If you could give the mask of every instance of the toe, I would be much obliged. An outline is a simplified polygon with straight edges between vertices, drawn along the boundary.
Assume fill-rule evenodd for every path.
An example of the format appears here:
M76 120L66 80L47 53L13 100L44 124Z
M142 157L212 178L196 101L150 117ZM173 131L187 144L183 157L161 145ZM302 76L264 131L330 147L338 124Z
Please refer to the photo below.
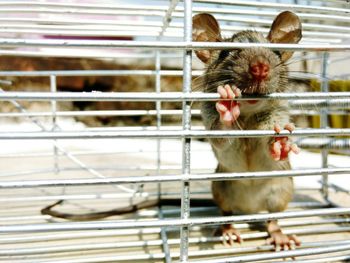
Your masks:
M234 245L234 241L236 240L235 236L231 235L233 234L231 233L228 234L229 238L229 245L232 246Z
M285 125L284 128L285 129L289 131L291 133L293 133L291 132L295 130L295 125L293 123L289 123Z
M289 153L291 150L291 146L289 142L288 142L284 144L282 144L281 149L280 161L281 160L283 160L287 158Z
M301 245L301 241L299 239L296 235L291 235L290 238L290 240L294 241L294 242L296 246L300 246Z
M232 86L233 93L234 93L236 97L240 97L241 95L241 90L236 87L237 86Z
M296 144L292 144L291 147L291 151L296 154L299 154L300 153L300 149L299 148Z
M224 113L228 110L227 108L223 103L217 102L216 104L216 108L219 113Z
M228 111L227 111L223 114L222 118L223 119L221 119L225 126L230 127L232 126L233 119L232 114Z
M279 124L275 124L274 126L274 130L276 133L280 133L281 132L281 128Z
M225 89L227 94L227 98L231 99L235 98L235 95L231 87L227 84L224 86L224 90Z
M278 141L277 141L273 143L270 150L271 155L273 159L277 161L280 160L281 153L281 149L282 147L280 142Z
M236 120L237 120L240 114L240 109L238 104L235 104L232 108L231 112L232 114L233 119Z
M222 86L218 86L217 91L220 95L220 98L225 99L229 98L228 97L228 95L226 89Z

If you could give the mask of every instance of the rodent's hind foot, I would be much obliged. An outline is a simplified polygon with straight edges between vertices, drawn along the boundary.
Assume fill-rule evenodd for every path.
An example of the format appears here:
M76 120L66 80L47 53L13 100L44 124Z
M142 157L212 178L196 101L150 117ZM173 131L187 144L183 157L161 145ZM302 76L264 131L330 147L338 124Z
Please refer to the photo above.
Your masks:
M241 92L237 87L226 84L226 85L222 86L218 86L217 91L218 92L220 96L220 100L216 103L216 109L218 112L220 116L220 120L227 128L232 127L233 123L237 120L240 114L239 103L236 103L238 102L231 100L237 97L241 96Z
M277 161L281 160L285 160L288 156L289 152L293 152L293 153L297 154L301 151L300 150L296 144L292 144L288 136L284 136L282 137L278 137L274 138L274 142L271 144L270 148L270 152L273 159ZM294 124L290 123L289 123L284 126L284 129L289 131L291 134L295 129L295 128ZM277 134L281 132L281 127L277 124L274 125L274 130Z
M271 233L269 238L266 239L266 243L270 245L274 245L275 249L275 251L286 250L294 250L295 248L295 246L300 246L301 242L300 241L297 237L296 235L289 235L283 234L280 230L279 232Z
M300 246L301 242L297 237L296 235L287 235L283 233L278 224L277 221L269 221L267 225L267 230L269 234L270 237L266 239L266 243L270 245L274 245L275 249L275 251L286 250L291 250L295 249L295 246Z
M240 235L240 232L230 224L227 224L223 225L217 230L215 235L221 235L222 237L222 241L223 245L228 246L233 246L235 241L241 244L242 244L243 240Z

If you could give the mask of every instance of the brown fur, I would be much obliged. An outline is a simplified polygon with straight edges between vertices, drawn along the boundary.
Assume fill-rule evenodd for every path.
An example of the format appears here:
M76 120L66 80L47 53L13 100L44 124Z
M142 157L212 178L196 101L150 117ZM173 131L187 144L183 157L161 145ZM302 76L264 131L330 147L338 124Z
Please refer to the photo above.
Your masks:
M241 50L221 50L207 52L203 49L198 56L207 66L206 72L200 79L199 84L205 92L216 92L218 86L227 84L238 87L244 94L263 94L277 92L288 92L291 88L287 76L287 69L284 62L291 56L292 52L277 52L264 48L249 48ZM271 212L277 212L285 210L293 195L293 178L280 178L248 180L217 181L212 183L212 192L215 201L224 214L237 213L255 213L265 210ZM217 172L247 172L285 170L291 169L289 160L275 161L270 155L270 147L273 142L274 138L217 138L209 140L218 161ZM206 14L200 20L198 15L194 20L202 22L194 22L194 40L201 41L205 38L209 41L268 43L268 42L297 43L301 37L301 26L297 17L288 11L278 16L273 25L267 39L261 34L251 30L240 32L227 39L221 38L220 30L218 26L211 30L207 30L208 25L215 24L215 18ZM239 116L230 129L237 130L273 130L276 123L282 127L290 121L286 101L260 101L254 105L247 102L241 102ZM223 130L228 128L220 121L220 117L215 107L215 102L203 102L202 107L202 116L205 127L210 130ZM269 65L269 74L266 80L258 83L249 72L250 66L258 62ZM285 29L285 33L281 33L279 29ZM283 17L287 18L288 23L284 22Z

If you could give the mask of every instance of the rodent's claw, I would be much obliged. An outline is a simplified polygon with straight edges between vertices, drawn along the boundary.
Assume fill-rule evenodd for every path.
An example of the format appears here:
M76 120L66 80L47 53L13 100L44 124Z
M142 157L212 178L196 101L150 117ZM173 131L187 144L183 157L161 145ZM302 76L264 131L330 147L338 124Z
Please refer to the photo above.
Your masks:
M284 129L288 130L291 134L295 129L295 125L292 123L287 123L284 127Z
M295 249L295 245L300 247L301 242L297 237L296 235L285 235L281 230L277 222L278 221L272 220L274 221L269 221L267 225L267 232L269 233L270 237L266 239L266 243L270 245L274 245L276 251L284 250L288 250Z
M270 148L270 152L273 159L277 161L286 159L291 151L296 154L297 154L301 151L300 150L296 144L292 144L288 137L284 136L283 137L279 137L275 138L275 140L272 144ZM294 124L290 123L289 123L284 126L284 129L288 130L291 134L295 128ZM280 133L281 129L279 125L275 123L274 130L276 133Z
M282 231L278 231L276 232L270 233L270 237L266 240L266 243L270 245L274 245L275 247L275 251L286 250L294 250L295 248L295 246L300 246L301 242L300 241L297 237L296 235L286 235L281 232Z
M230 224L228 225L226 225L222 226L221 230L223 239L222 241L225 246L233 246L235 241L241 244L242 244L243 241L240 235L240 232L236 229Z
M217 91L220 95L220 100L216 104L216 108L220 116L220 121L227 127L231 127L234 122L236 121L240 114L239 104L235 101L231 101L236 97L241 96L241 92L237 87L226 84L225 86L218 86Z

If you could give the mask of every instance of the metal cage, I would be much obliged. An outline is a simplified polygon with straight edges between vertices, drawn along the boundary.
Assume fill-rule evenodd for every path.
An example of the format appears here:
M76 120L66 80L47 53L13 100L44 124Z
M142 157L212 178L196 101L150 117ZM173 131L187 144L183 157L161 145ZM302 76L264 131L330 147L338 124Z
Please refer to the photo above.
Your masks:
M1 84L0 98L2 105L11 105L12 111L1 111L0 184L0 261L5 262L168 262L278 262L292 260L296 262L336 262L350 260L349 209L347 177L350 173L349 158L349 122L343 127L330 127L329 115L349 116L350 91L329 91L329 83L333 80L349 80L350 20L350 5L348 1L301 0L289 1L194 0L178 1L105 1L0 1L0 55L9 57L68 58L87 58L132 61L132 69L108 70L104 69L78 70L0 70ZM202 70L192 54L193 50L205 48L214 49L246 48L260 46L278 50L294 50L298 61L312 61L314 66L310 72L291 72L294 77L302 79L315 79L320 83L321 91L271 94L256 99L281 99L292 105L294 115L320 116L320 127L297 129L292 135L304 150L301 157L296 156L297 169L279 172L275 171L215 174L215 159L207 142L200 139L212 137L250 137L277 136L273 131L251 130L233 131L208 131L192 118L200 114L199 110L192 106L192 102L219 99L218 95L191 91L192 78L202 74ZM209 181L241 178L251 179L292 176L297 180L296 194L303 198L293 201L286 212L221 217L214 206L191 207L191 198L211 198ZM203 11L215 14L227 35L251 27L265 34L275 14L287 9L296 12L303 21L304 37L301 44L269 44L192 42L192 16ZM153 77L155 82L154 91L122 92L63 92L57 90L58 77L108 76ZM40 214L40 209L56 200L64 200L64 205L57 208L76 213L99 211L134 204L140 201L163 197L182 199L178 206L164 205L121 216L116 216L97 221L71 222ZM279 219L287 234L300 234L303 244L295 250L274 252L271 245L263 245L266 232L249 229L249 223L262 222L271 219ZM80 123L74 118L87 116L153 116L156 120L155 125L142 125L136 122L135 126L91 127ZM142 107L136 110L59 110L60 103L73 101L94 102L137 102ZM215 227L225 223L236 223L247 243L228 248L221 245L222 237L214 236ZM49 90L12 90L13 78L41 77L49 80ZM183 91L164 91L161 80L166 76L182 76ZM182 124L164 124L163 119L167 116L174 116L182 120ZM182 103L182 109L162 109L163 102ZM27 109L29 101L45 105L37 110ZM154 102L154 109L142 109L143 102ZM139 69L144 61L152 63L153 69ZM177 65L170 70L167 64Z

